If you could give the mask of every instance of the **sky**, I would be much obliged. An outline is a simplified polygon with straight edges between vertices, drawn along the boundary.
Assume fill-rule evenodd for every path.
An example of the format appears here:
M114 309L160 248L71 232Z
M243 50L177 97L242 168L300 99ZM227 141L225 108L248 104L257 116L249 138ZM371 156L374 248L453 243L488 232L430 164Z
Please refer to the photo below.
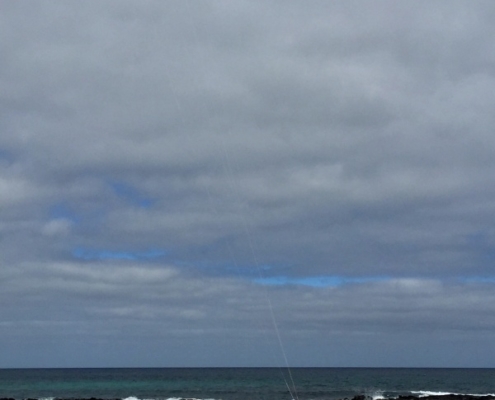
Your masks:
M285 366L360 367L495 367L495 3L491 1L375 1L211 0L48 2L3 0L0 7L0 343L0 367L158 367Z

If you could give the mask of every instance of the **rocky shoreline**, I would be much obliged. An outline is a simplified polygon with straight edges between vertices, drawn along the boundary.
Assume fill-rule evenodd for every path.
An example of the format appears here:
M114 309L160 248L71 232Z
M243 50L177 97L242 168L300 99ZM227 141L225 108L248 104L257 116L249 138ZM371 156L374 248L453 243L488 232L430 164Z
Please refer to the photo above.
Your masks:
M451 394L450 394L446 395L432 395L421 397L421 399L438 400L491 400L495 399L495 396L491 395L484 395L480 396L476 395ZM418 397L410 395L408 396L399 396L397 400L417 400Z
M445 395L431 395L423 396L407 395L399 396L395 398L388 398L385 400L495 400L495 395L479 395L457 394L447 394ZM97 398L93 397L87 398L61 398L57 397L52 400L124 400L126 399L116 398L112 399L106 398ZM346 397L340 400L373 400L373 397L369 396L362 395L358 395L350 399ZM7 397L2 397L0 400L39 400L41 399L34 398L18 399ZM200 400L193 398L174 398L174 400Z
M458 394L446 394L444 395L429 395L425 396L405 395L394 398L386 399L389 400L450 400L495 400L495 396L491 395L480 395ZM351 400L372 400L374 399L370 396L359 395L352 398ZM344 400L350 400L345 398Z

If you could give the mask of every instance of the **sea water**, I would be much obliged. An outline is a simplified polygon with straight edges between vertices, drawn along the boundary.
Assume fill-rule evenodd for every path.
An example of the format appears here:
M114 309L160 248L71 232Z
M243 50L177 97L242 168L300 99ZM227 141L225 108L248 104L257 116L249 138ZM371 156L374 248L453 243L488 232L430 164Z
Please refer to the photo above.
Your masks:
M303 400L330 400L348 398L358 395L365 395L377 399L413 394L417 396L446 393L486 395L495 393L495 369L456 369L360 368L292 368L291 372L297 389L288 392L286 381L291 386L287 370L275 368L142 368L123 369L0 369L0 397L49 399L56 398L81 398L88 399L92 397L108 399L150 399L159 400L185 398L227 400L289 400L293 397Z

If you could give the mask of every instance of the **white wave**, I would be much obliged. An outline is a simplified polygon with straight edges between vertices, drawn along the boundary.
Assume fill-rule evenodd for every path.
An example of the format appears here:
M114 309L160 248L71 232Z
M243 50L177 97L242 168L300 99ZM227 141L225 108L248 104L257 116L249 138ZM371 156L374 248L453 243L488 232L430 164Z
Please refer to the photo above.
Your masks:
M166 400L219 400L217 399L200 399L189 397L170 397L165 399ZM123 400L157 400L159 399L150 398L152 399L146 398L142 399L134 396L130 396L122 399ZM55 398L47 398L45 399L37 399L40 400L55 400Z
M201 399L186 397L188 398L176 397L171 397L166 399L167 400L217 400L215 399ZM125 398L124 400L126 400Z
M373 400L381 400L385 399L384 395L384 392L380 390L367 390L366 392L365 390L365 395Z
M173 397L165 399L168 400L216 400L214 399L203 399L191 398L187 397L189 398L176 397Z
M144 398L142 399L134 396L130 396L122 399L123 400L156 400L158 399L150 398Z
M412 394L417 394L419 397L436 396L459 395L476 396L482 397L483 396L495 396L495 394L491 393L479 394L464 393L446 392L425 391L411 391Z
M411 393L419 395L419 397L434 396L452 395L456 395L458 393L444 392L425 391L411 391Z

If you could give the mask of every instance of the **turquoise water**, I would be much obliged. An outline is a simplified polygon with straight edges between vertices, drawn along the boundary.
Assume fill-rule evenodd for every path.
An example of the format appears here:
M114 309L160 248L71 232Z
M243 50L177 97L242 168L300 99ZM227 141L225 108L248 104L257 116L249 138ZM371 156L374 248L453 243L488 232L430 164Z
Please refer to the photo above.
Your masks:
M290 381L287 370L272 368L164 368L162 369L0 369L0 397L12 397L16 399L35 398L119 398L158 399L183 398L237 400L263 399L270 400L292 400L285 381ZM495 393L495 369L384 369L354 368L293 368L291 371L296 385L297 397L301 400L332 400L363 394L378 398L382 397L386 398L410 394L422 395L428 392L440 393L491 394Z

